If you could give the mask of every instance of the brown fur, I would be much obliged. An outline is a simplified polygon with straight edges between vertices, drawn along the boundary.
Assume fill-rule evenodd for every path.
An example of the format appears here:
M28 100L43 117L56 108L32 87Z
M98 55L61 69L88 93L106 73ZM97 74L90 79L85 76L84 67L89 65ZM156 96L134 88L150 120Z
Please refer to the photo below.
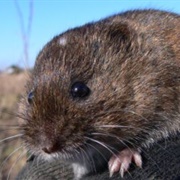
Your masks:
M70 30L52 39L43 49L38 55L32 76L29 82L26 97L30 91L34 90L34 96L32 106L24 101L23 104L24 110L23 115L26 120L23 126L24 130L24 140L32 151L38 154L43 152L43 148L48 147L53 152L73 154L76 148L83 154L83 149L85 145L90 144L98 149L98 145L85 138L89 137L109 145L110 149L119 151L127 146L132 147L139 148L150 145L158 140L180 131L180 19L178 15L160 11L149 10L145 11L131 11L121 14L113 16L103 20ZM76 99L72 98L70 91L72 83L80 81L85 83L90 88L91 92L89 96L83 99ZM58 43L63 37L66 41L65 45ZM107 127L107 125L120 126L118 127Z

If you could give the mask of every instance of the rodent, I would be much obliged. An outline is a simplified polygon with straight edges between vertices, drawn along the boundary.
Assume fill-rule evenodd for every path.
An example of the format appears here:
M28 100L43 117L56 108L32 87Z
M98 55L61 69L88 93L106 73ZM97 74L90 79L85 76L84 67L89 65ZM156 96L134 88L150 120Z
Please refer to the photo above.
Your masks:
M117 171L120 171L122 177L133 160L137 166L142 166L143 160L141 156L141 149L150 147L159 140L166 138L170 135L180 132L180 18L178 14L155 10L134 10L119 14L69 30L55 37L49 42L45 46L40 52L36 60L33 72L27 84L25 96L21 103L22 108L21 116L24 120L21 128L23 135L24 144L32 154L38 155L45 159L51 159L56 158L62 160L68 161L72 164L74 171L75 179L80 179L85 175L98 172L108 167L111 175ZM130 153L126 157L125 153Z

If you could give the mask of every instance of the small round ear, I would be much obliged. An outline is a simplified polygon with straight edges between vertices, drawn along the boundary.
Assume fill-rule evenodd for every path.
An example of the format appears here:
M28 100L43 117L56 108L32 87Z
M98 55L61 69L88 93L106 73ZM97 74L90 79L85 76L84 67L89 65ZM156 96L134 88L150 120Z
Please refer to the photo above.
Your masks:
M110 44L116 46L116 47L120 47L126 50L126 51L130 50L132 45L132 40L134 43L135 33L134 31L128 24L124 23L119 23L115 22L117 23L113 23L109 25L107 26L110 26L106 29L106 33L107 39L108 39Z

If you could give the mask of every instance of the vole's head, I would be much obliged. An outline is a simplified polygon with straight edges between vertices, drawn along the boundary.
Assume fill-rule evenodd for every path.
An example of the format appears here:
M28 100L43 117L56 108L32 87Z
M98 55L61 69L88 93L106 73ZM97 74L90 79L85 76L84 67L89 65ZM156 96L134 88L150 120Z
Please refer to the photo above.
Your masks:
M126 23L120 23L105 21L94 24L88 24L80 28L76 28L56 37L45 46L37 58L32 76L27 86L26 100L23 103L23 115L25 122L23 126L24 138L25 142L32 151L36 153L56 154L57 153L68 157L89 148L98 152L98 148L115 151L127 146L137 146L148 140L154 132L159 131L163 127L162 122L165 118L165 112L169 113L175 109L174 102L177 101L173 91L164 87L176 86L176 82L170 81L178 73L176 68L172 65L173 73L167 71L168 67L168 62L162 64L163 54L155 54L156 50L150 41L146 45L146 37L138 33Z

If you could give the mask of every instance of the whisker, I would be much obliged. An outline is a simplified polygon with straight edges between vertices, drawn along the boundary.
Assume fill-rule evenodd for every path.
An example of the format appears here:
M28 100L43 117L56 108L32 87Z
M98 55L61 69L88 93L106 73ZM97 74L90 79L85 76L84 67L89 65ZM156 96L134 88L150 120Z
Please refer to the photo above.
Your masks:
M138 114L134 111L128 110L127 112L131 113L147 121L149 120L143 116Z
M10 157L22 148L25 147L23 145L17 148L12 152L9 154L7 158L5 158L5 160L1 163L0 168L2 170L4 165L6 164Z
M35 166L37 165L34 163L38 161L33 160L37 157L35 156L34 155L34 153L29 150L27 145L27 147L26 147L27 151L27 155L26 162L28 162L32 160L32 164L30 165L35 168L37 168ZM31 160L31 156L32 157L32 158ZM35 157L33 157L32 156L33 156Z
M64 150L62 150L63 155L64 153L63 157L65 157L65 159L70 159L71 158L75 159L75 157L71 155L67 152ZM79 153L76 149L76 153L78 154ZM58 153L57 156L58 158Z
M15 128L3 129L0 128L0 132L12 132L20 129L17 128L13 129Z
M13 117L15 116L15 113L9 110L4 111L4 110L0 108L0 115L5 114L6 114Z
M91 160L92 160L92 162L93 166L92 164L94 171L95 169L95 173L96 171L95 164L93 159L83 148L79 147L82 153L83 154L87 157L82 156L85 158L83 158L84 162ZM86 161L86 159L87 159L87 160Z
M27 162L33 155L33 153L31 153L28 151L27 150L27 154L29 154L27 157Z
M34 158L32 163L32 167L36 166L37 161L38 157L36 157L32 151L31 153L29 149L28 152L29 154L30 152L30 154L29 158L34 155ZM35 162L36 162L36 163L35 164Z
M100 151L95 147L89 143L86 142L84 143L88 145L86 146L90 146L98 152L103 158L107 163L108 161L106 157L105 157L101 151Z
M126 126L122 125L113 124L111 125L106 125L94 126L97 128L115 128L113 129L117 128L124 129L122 128L126 129L130 129L128 130L135 129L137 131L138 130L143 132L147 129L143 128L130 126L131 125Z
M143 149L141 149L141 152L143 152L147 158L148 156L149 160L150 158L152 162L153 161L156 166L160 172L161 170L161 169L154 158L153 158Z
M16 117L26 121L28 121L32 118L29 118L28 116L21 113L22 114L16 114Z
M121 139L117 136L113 134L107 133L90 133L93 135L99 135L108 137L112 137L118 139L120 142L121 143L125 146L130 150L132 149L123 141L126 141L130 143L130 144L134 146L133 143L132 143L129 141L122 139Z
M17 138L23 136L23 134L19 134L5 138L1 140L0 139L0 144L7 140L9 140Z
M136 128L131 126L117 125L99 125L101 126L96 126L94 127L107 128Z
M107 146L103 143L101 142L86 136L84 136L85 138L100 145L106 149L110 152L113 154L111 155L113 155L119 159L117 155Z
M119 157L110 149L107 147L109 146L107 146L103 143L91 138L87 137L84 138L86 138L101 145L111 152L113 156L114 156L120 161ZM132 178L131 172L130 174L129 170L127 170L127 172Z
M17 129L15 128L20 128L20 126L18 125L0 125L0 128L12 128Z
M26 151L23 153L20 152L20 153L17 158L16 160L12 165L9 171L7 178L7 180L11 179L10 178L11 173L14 167L19 160L25 155L26 155Z
M89 156L92 161L92 164L95 174L97 171L93 157L89 155L88 150L87 153L88 157ZM86 154L86 151L85 152Z
M118 114L123 112L127 112L125 110L118 108L116 108L116 109L104 111L105 112L101 112L96 115L93 116L92 119L96 119L102 116L105 116L106 114L110 115L111 114Z
M35 159L33 158L35 157L33 152L32 152L28 149L29 145L27 145L27 144L23 146L25 147L27 154L27 162L31 160L31 159Z
M43 155L41 154L38 156L37 157L36 166L38 167L43 158Z
M132 179L133 178L129 170L127 169L126 171L129 175ZM134 166L135 166L135 165L134 164Z

